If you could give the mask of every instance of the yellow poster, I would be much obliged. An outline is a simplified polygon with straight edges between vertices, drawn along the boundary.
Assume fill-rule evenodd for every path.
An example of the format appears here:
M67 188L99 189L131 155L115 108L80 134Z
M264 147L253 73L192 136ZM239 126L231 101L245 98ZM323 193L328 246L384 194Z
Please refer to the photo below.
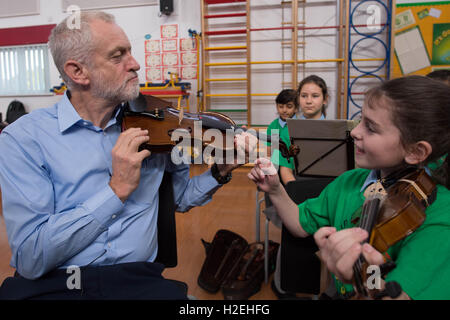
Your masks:
M392 64L391 78L414 74L425 75L434 70L441 69L450 69L450 1L404 1L398 0L396 8L395 16L393 20L394 30L394 47L392 48L394 52Z

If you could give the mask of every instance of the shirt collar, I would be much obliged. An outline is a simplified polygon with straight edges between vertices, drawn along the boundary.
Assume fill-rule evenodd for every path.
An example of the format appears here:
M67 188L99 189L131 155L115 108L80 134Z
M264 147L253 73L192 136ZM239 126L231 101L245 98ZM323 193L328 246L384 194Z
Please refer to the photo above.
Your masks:
M70 93L67 89L64 94L62 99L57 103L57 110L59 126L60 132L62 133L76 124L80 124L81 126L85 126L94 127L92 123L81 118L70 101ZM116 119L123 105L119 105L116 110L114 117L109 121L105 128L105 129L110 126L115 124L117 121Z
M325 118L324 114L321 114L321 118L320 116L319 120L324 120ZM302 114L300 117L300 119L308 119Z
M287 123L287 122L283 120L279 117L278 120L281 127L284 128ZM295 113L291 118L292 119L297 119L297 117Z
M361 188L360 192L363 192L368 186L377 181L378 174L378 170L372 169L374 170L371 170L364 183L363 184L362 188Z
M380 176L379 171L379 170L372 169L366 179L360 191L361 192L363 192L368 186L377 181L379 176ZM431 172L430 169L426 167L425 166L425 170L430 176Z

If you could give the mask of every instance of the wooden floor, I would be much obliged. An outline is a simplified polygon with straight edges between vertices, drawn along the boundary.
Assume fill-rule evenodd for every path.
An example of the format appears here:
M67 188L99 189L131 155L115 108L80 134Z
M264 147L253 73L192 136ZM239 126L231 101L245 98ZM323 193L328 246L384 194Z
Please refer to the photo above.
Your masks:
M178 267L171 269L167 269L163 274L168 278L179 280L188 283L188 293L200 300L219 300L223 299L222 293L210 294L197 285L197 279L206 256L201 240L211 241L217 230L222 229L227 229L237 233L246 239L249 243L255 241L256 237L255 223L256 219L256 188L253 182L247 178L247 173L251 170L247 167L242 167L233 171L233 179L216 192L211 202L202 207L193 208L187 213L177 215ZM277 298L270 288L270 278L268 284L263 283L261 290L250 298L268 300ZM281 230L270 224L269 229L269 239L279 243L281 238ZM206 170L206 167L196 166L191 169L191 174L196 175ZM262 241L264 238L264 215L261 214L260 233Z
M197 279L205 258L205 251L201 241L202 237L206 241L210 242L218 229L228 229L241 235L249 242L255 241L256 233L255 229L256 189L254 184L247 178L248 166L234 170L232 181L221 188L214 196L212 201L204 206L191 209L188 213L177 213L178 267L164 270L164 277L179 280L188 284L188 294L200 300L219 300L223 299L222 293L210 294L197 285ZM0 215L0 283L8 276L12 275L15 271L9 265L11 254L7 240L3 217ZM271 300L276 298L270 287L270 280L268 284L263 283L261 290L250 298L255 299ZM281 231L271 224L269 230L269 239L280 243ZM196 175L208 169L206 166L192 166L191 175ZM261 240L264 236L264 216L261 214Z

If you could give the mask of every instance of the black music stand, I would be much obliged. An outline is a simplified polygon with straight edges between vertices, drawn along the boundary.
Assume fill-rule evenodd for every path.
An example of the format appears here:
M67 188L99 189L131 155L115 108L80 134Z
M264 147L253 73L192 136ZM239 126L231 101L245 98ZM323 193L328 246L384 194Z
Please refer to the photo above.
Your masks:
M300 147L300 151L296 157L296 180L286 184L286 191L294 202L298 204L309 198L317 197L326 186L338 176L348 170L354 168L354 147L350 132L355 125L353 121L341 120L314 120L288 119L287 122L291 143ZM284 226L282 228L280 278L281 288L286 291L318 295L320 291L321 262L315 254L318 249L312 236L305 238L299 238L292 236Z
M296 157L297 162L296 175L302 177L336 177L346 171L355 167L354 158L354 147L353 140L350 135L350 131L355 127L355 122L350 120L322 120L288 119L287 122L291 143L299 147L300 151Z

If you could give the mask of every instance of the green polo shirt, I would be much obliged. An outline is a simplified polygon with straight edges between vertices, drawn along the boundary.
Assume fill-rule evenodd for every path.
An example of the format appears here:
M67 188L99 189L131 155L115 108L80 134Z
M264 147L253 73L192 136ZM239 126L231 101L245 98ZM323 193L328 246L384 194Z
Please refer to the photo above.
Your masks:
M267 135L270 136L273 130L277 129L280 137L280 140L284 142L289 149L290 143L289 133L288 131L288 127L286 124L283 128L279 122L279 117L269 124L267 131ZM287 167L294 170L294 160L292 157L288 160L281 155L279 149L275 149L272 151L271 162L276 166L282 166ZM266 144L270 146L270 142Z
M426 210L426 218L424 223L413 233L390 248L387 253L396 263L396 268L387 275L386 281L395 281L399 283L404 291L413 299L450 299L450 209L450 191L442 185L437 185L437 198ZM298 206L299 210L299 220L304 230L310 234L314 234L322 226L334 226L338 230L354 227L351 221L361 210L364 199L362 187L370 171L366 169L355 169L346 172L337 178L324 189L319 197L307 200ZM337 291L343 294L352 290L352 286L335 280Z

